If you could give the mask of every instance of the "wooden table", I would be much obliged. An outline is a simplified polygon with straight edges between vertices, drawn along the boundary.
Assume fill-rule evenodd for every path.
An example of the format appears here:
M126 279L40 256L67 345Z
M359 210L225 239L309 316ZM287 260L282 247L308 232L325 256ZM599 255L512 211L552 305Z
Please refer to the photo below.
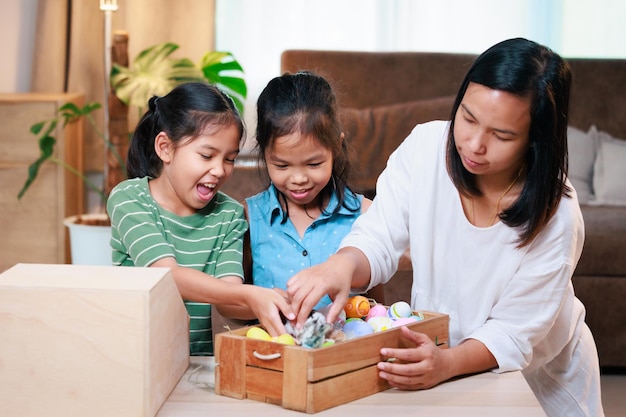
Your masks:
M401 391L392 389L317 413L315 416L325 417L332 416L361 416L365 415L394 417L407 415L444 417L448 416L479 417L503 416L510 417L523 417L546 416L520 371L498 374L487 372L450 381L428 390L418 391ZM190 366L158 413L156 417L199 417L216 416L243 417L272 416L305 416L308 414L284 409L280 406L249 400L240 400L214 394L213 357L192 357Z

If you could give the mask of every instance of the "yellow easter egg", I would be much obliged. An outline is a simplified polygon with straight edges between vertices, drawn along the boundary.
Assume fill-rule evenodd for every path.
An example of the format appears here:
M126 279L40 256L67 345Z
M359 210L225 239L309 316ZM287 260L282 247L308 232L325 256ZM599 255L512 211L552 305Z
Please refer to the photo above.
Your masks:
M290 334L286 333L284 334L279 335L281 336L272 337L272 341L283 344L288 345L296 345L295 340Z
M255 339L271 341L271 336L266 331L261 328L257 327L251 327L246 333L246 337L252 338Z

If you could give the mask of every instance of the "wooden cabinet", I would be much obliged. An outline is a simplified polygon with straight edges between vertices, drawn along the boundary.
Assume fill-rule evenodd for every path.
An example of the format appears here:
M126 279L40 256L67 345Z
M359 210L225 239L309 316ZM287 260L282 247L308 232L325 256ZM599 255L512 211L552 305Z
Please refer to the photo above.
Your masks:
M70 260L67 232L62 220L67 216L84 212L84 188L83 181L59 165L49 162L42 166L37 178L20 201L17 195L27 177L28 166L40 155L36 136L30 133L30 126L37 122L53 118L60 106L70 101L82 106L84 101L83 94L54 94L22 93L18 94L0 94L0 273L17 263L66 263ZM66 127L57 126L56 137L55 157L83 172L83 122L79 121Z

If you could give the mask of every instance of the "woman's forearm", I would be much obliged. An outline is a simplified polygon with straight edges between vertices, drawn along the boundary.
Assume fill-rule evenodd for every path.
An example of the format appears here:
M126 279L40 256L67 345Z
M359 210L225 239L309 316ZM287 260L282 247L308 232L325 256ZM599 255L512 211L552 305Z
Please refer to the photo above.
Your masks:
M469 339L460 344L447 350L449 356L451 377L481 372L495 368L498 366L496 359L483 343L475 339Z
M371 271L369 261L368 259L362 251L354 247L345 247L340 249L335 256L342 259L342 263L345 265L346 270L351 276L351 288L356 289L365 289L369 284L371 276Z

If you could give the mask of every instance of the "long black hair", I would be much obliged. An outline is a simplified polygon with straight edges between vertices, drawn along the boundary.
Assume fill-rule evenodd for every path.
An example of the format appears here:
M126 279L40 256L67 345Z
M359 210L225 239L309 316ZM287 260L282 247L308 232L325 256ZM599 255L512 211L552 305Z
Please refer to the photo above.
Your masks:
M294 73L286 73L271 80L261 93L257 103L256 151L261 166L266 166L265 153L272 145L275 139L296 132L314 137L333 154L332 180L324 187L318 200L320 210L324 210L324 202L334 191L340 203L333 209L335 213L343 206L353 211L359 210L359 206L353 206L347 203L345 192L346 188L352 194L347 185L352 169L352 154L347 141L343 138L336 97L332 88L324 77L308 71ZM352 197L351 202L359 201Z
M525 159L525 180L521 194L514 204L500 214L500 219L511 228L521 226L518 243L520 247L528 245L543 228L555 213L562 196L568 196L569 190L565 183L568 169L567 130L571 75L569 64L549 48L524 38L515 38L500 42L482 53L474 62L465 77L457 95L452 112L447 147L447 168L452 181L462 194L482 195L475 182L475 176L465 169L456 148L454 134L454 118L470 82L477 83L492 89L505 91L518 96L529 97L531 101L531 119L529 133L529 146Z
M147 176L155 178L160 175L163 165L154 148L156 136L161 132L165 132L174 144L183 139L197 136L210 128L218 129L224 126L234 124L238 129L241 139L244 133L244 127L241 117L232 100L223 92L215 86L199 82L180 84L164 97L153 96L148 103L148 109L139 122L133 136L130 146L127 159L127 173L129 178L134 178Z

